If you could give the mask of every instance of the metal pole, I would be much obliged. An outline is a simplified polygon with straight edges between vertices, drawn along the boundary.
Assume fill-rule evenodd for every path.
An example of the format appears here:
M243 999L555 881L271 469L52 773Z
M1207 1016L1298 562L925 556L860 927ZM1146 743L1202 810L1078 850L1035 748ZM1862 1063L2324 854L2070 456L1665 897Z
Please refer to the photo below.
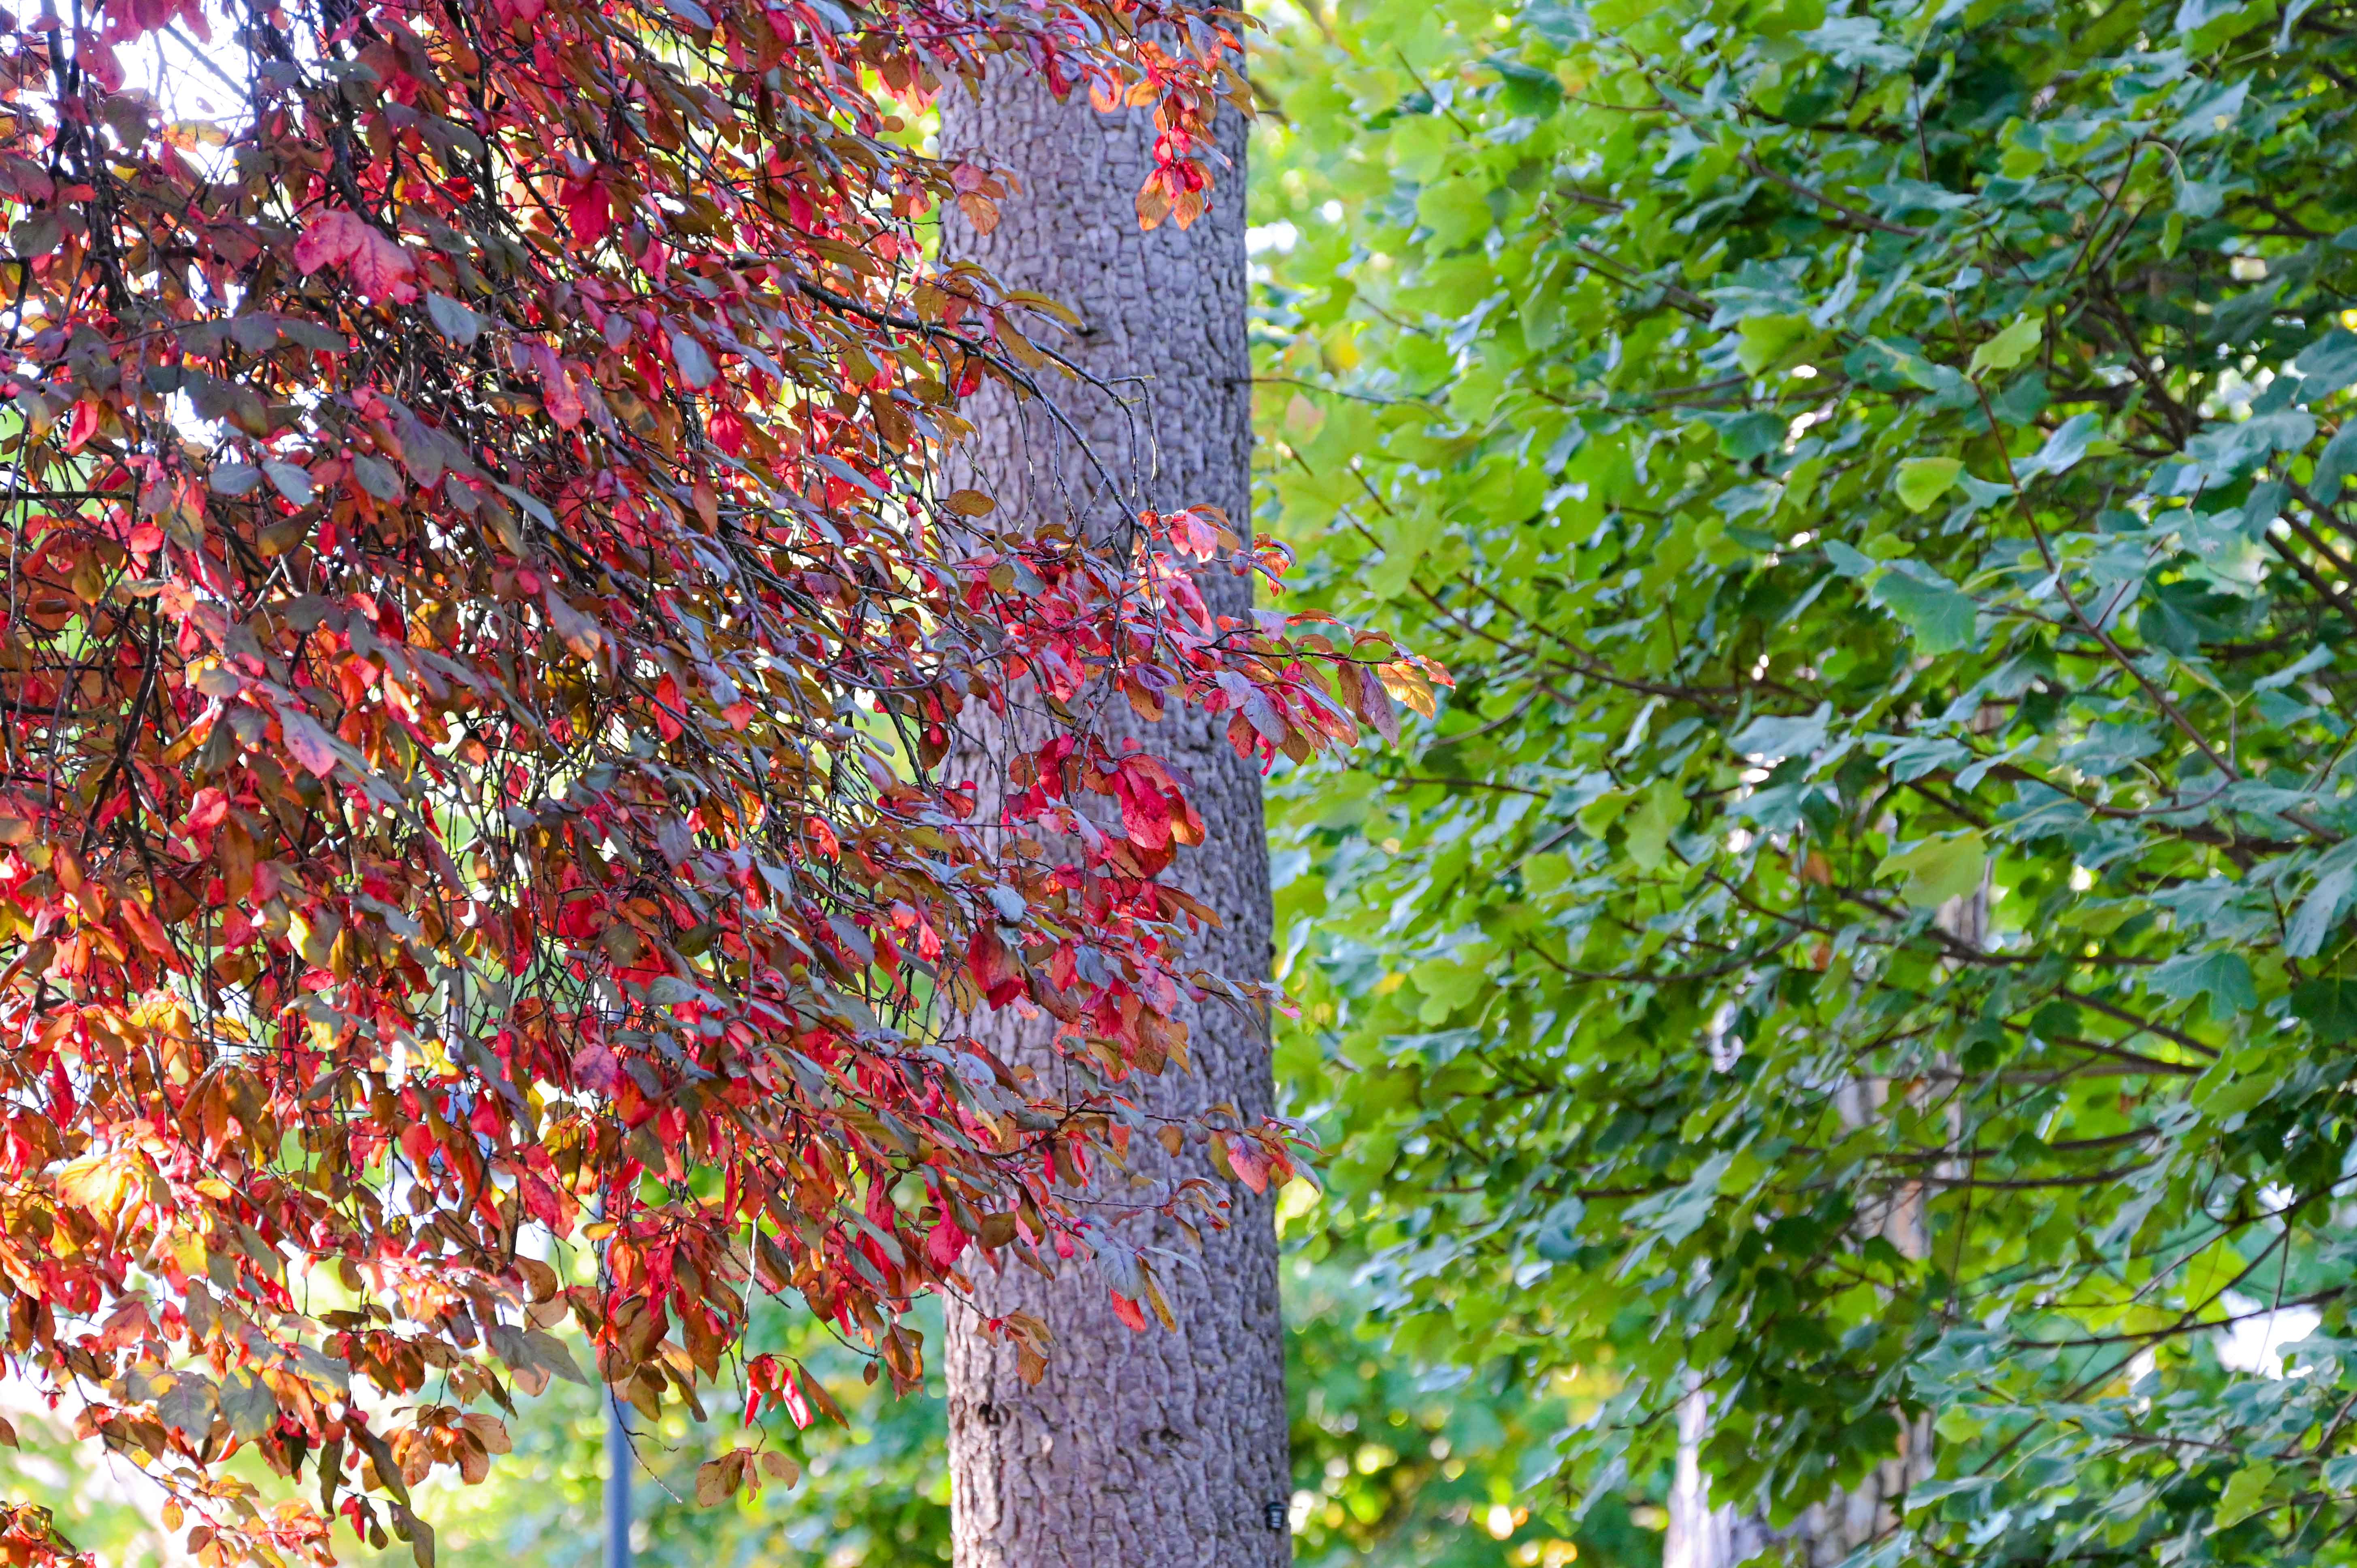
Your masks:
M632 1568L630 1468L634 1460L622 1402L616 1390L605 1390L606 1421L606 1466L604 1503L606 1530L604 1568Z
M634 1462L625 1406L618 1387L607 1386L602 1389L605 1410L605 1471L604 1492L605 1537L602 1568L631 1568L631 1468ZM598 1242L600 1285L609 1290L611 1282L606 1267L606 1242ZM606 1211L605 1197L601 1191L593 1202L593 1214L602 1221Z

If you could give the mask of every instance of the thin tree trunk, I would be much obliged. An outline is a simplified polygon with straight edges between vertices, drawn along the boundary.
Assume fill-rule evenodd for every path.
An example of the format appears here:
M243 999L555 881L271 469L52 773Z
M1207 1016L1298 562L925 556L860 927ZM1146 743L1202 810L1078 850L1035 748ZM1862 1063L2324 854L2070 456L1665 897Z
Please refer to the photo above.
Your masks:
M1710 1432L1706 1398L1699 1389L1688 1393L1679 1408L1680 1445L1663 1550L1663 1568L1730 1568L1766 1554L1803 1568L1830 1568L1896 1529L1908 1490L1932 1477L1934 1435L1929 1417L1919 1417L1901 1430L1899 1453L1880 1465L1857 1487L1835 1493L1781 1529L1772 1529L1758 1515L1711 1505L1698 1455ZM1926 1193L1919 1183L1900 1187L1884 1206L1865 1210L1862 1228L1877 1231L1906 1258L1922 1260L1931 1249ZM1979 892L1947 902L1936 917L1940 929L1976 948L1986 940L1989 891L1985 882ZM1855 1129L1879 1116L1887 1087L1878 1080L1859 1079L1842 1086L1836 1099L1845 1122Z
M1289 1562L1287 1438L1272 1198L1232 1187L1230 1227L1207 1234L1200 1253L1168 1224L1131 1224L1130 1241L1171 1249L1184 1260L1157 1271L1178 1326L1134 1332L1114 1317L1105 1279L1085 1261L1068 1261L1051 1283L1019 1266L978 1279L974 1306L952 1306L947 1344L954 1543L960 1568L1254 1568ZM949 154L988 155L1020 179L987 235L952 216L944 249L986 267L1006 286L1046 294L1080 313L1082 327L1060 346L1122 397L1046 378L1102 470L1057 425L996 392L975 400L976 433L963 453L1003 506L1101 529L1109 516L1199 502L1222 506L1241 530L1248 519L1250 441L1242 121L1222 112L1223 167L1212 210L1189 228L1139 231L1133 199L1149 166L1153 129L1144 114L1100 115L1083 101L1059 105L1031 76L996 77L976 102L955 91L943 105L942 145ZM1259 775L1225 743L1224 721L1177 708L1166 722L1135 731L1162 757L1191 774L1207 840L1181 864L1181 879L1223 919L1196 958L1237 979L1267 974L1272 920ZM1151 1112L1188 1116L1225 1101L1249 1119L1269 1111L1274 1090L1266 1022L1210 1008L1189 1011L1191 1069L1131 1084ZM982 1320L1020 1310L1046 1322L1055 1343L1038 1385L1020 1378L1014 1346L985 1332ZM1019 720L999 729L967 728L951 762L990 788L1010 749L1029 740ZM1043 1073L1077 1071L1048 1051L1042 1030L999 1015L1006 1056ZM1248 614L1249 580L1217 569L1200 584L1214 614ZM1200 1146L1171 1162L1141 1138L1143 1176L1211 1175Z

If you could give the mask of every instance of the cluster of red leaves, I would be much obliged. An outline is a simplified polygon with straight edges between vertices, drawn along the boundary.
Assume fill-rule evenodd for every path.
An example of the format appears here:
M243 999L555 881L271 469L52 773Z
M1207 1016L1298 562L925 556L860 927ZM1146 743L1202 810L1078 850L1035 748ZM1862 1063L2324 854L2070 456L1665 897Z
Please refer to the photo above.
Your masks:
M439 1466L476 1479L506 1440L492 1407L582 1368L552 1328L576 1322L605 1380L647 1411L726 1375L755 1292L795 1294L908 1382L920 1374L910 1298L959 1284L978 1256L1089 1251L1095 1233L1059 1196L1133 1135L1215 1139L1228 1168L1258 1186L1289 1168L1275 1128L1149 1125L1120 1085L1184 1054L1178 1000L1246 990L1185 969L1181 944L1206 913L1161 878L1200 824L1172 772L1083 723L1083 691L1229 708L1238 746L1263 758L1345 739L1425 679L1383 648L1210 618L1188 573L1237 552L1219 518L994 520L990 498L938 483L961 399L989 379L1037 394L1039 302L923 259L922 225L952 201L985 224L1003 189L986 170L920 156L898 115L1005 59L1113 108L1152 105L1162 135L1147 219L1200 212L1210 114L1243 95L1231 16L1176 0L384 0L243 3L209 52L242 105L220 124L177 123L133 81L145 51L206 27L198 0L107 0L0 34L0 315L7 591L0 614L0 1296L7 1361L161 1481L206 1561L329 1559L332 1520L432 1551L407 1489ZM1059 721L1010 789L940 776L954 730L1022 701ZM1053 1014L1088 1088L1071 1099L990 1055L966 1022L992 1006ZM302 1491L267 1510L219 1465L248 1446ZM804 1414L820 1388L757 1358L756 1392ZM539 1260L588 1240L604 1251L594 1286ZM65 1550L17 1515L13 1560Z

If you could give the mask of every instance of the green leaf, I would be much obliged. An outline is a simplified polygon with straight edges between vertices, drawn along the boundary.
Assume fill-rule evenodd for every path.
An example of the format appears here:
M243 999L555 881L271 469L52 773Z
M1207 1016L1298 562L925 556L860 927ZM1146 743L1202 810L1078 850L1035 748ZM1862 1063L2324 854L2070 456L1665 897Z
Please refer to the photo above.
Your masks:
M2256 1517L2203 1544L2226 1474L2330 1419L2356 1383L2338 1366L2284 1381L2220 1361L2185 1325L2255 1259L2301 1294L2337 1278L2341 1215L2258 1200L2330 1183L2357 1014L2356 886L2327 879L2357 813L2332 790L2350 765L2330 692L2353 661L2342 618L2266 531L2357 480L2357 338L2337 317L2357 293L2356 146L2317 70L2338 45L2287 3L2208 6L2177 35L2174 0L2058 15L2031 4L1845 8L1790 29L1760 6L1687 13L1637 0L1467 9L1373 0L1272 22L1271 92L1351 104L1271 139L1254 196L1300 236L1267 251L1254 345L1268 510L1301 554L1293 604L1391 626L1456 674L1444 746L1380 770L1452 781L1349 798L1323 767L1271 779L1282 961L1304 1011L1278 1045L1291 1101L1330 1111L1338 1193L1304 1244L1379 1262L1393 1346L1452 1359L1461 1391L1494 1357L1534 1377L1580 1367L1602 1416L1546 1452L1550 1483L1587 1498L1664 1496L1684 1391L1713 1392L1703 1464L1737 1506L1813 1498L1893 1455L1907 1423L1883 1414L1900 1388L1936 1423L1943 1471L1975 1482L1908 1510L1903 1557L1966 1567L2169 1552L2218 1568L2352 1556L2327 1528L2278 1550ZM1394 980L1485 940L1479 1045L1390 1072L1433 993ZM1464 180L1509 219L1448 253L1400 238L1435 186ZM1516 121L1486 57L1514 54L1578 87L1543 126ZM1300 379L1347 389L1313 440L1282 421ZM1891 1182L1935 1167L1967 1174L1892 1215ZM1404 1555L1375 1526L1303 1559ZM1581 1562L1637 1560L1588 1515ZM1685 1174L1735 1147L1717 1200ZM1595 1210L1574 1226L1543 1219L1572 1191Z
M585 1387L589 1386L589 1380L577 1365L569 1348L561 1340L540 1329L527 1327L522 1336L535 1363L541 1368L570 1382Z
M2267 1505L2267 1494L2276 1476L2275 1466L2254 1459L2230 1476L2220 1496L2213 1516L2213 1529L2225 1530L2256 1514Z
M1506 55L1493 54L1482 62L1501 76L1504 103L1511 113L1540 115L1552 113L1563 100L1563 86L1553 73Z
M2357 334L2338 327L2305 349L2293 362L2301 378L2298 392L2301 398L2311 403L2357 382Z
M1651 1230L1673 1245L1684 1241L1706 1221L1719 1200L1721 1182L1733 1164L1732 1155L1722 1151L1705 1160L1688 1181L1677 1187L1631 1206L1625 1216L1630 1224Z
M220 1406L232 1431L241 1440L253 1441L264 1436L275 1427L281 1412L274 1394L264 1380L248 1369L233 1369L223 1377L219 1391Z
M2276 1090L2280 1079L2248 1061L2227 1057L2212 1065L2194 1083L2191 1098L2194 1106L2214 1121L2223 1122L2244 1114L2268 1099Z
M1902 897L1908 905L1920 908L1933 908L1979 890L1987 863L1986 844L1980 832L1969 831L1953 835L1930 839L1885 857L1877 867L1877 877L1903 877Z
M1456 248L1488 231L1492 224L1492 215L1485 189L1480 181L1460 177L1439 181L1426 188L1416 199L1417 217L1432 230L1435 240L1445 248Z
M2037 349L2043 337L2043 320L2038 317L2026 315L1996 335L1975 348L1970 360L1968 374L1976 380L1988 371L2007 371L2019 364Z
M2321 951L2357 884L2357 871L2342 865L2320 875L2287 925L2284 950L2288 957L2310 958Z
M1913 562L1896 562L1875 581L1869 597L1890 611L1909 629L1921 651L1930 655L1952 652L1974 646L1977 606L1973 599L1943 578Z
M1670 834L1686 817L1688 806L1681 783L1674 779L1656 781L1644 792L1635 811L1624 817L1625 848L1628 858L1644 871L1651 872L1659 867L1664 858Z
M1963 467L1962 460L1953 457L1906 458L1899 465L1896 488L1900 499L1911 511L1920 512L1926 510L1953 486Z
M673 359L684 384L691 389L700 390L711 384L717 377L717 370L704 344L697 338L675 328L669 330L668 337ZM688 0L670 0L674 5L688 3Z
M1878 569L1880 563L1839 540L1827 540L1823 546L1827 558L1837 573L1846 577L1855 578L1865 576Z
M1729 739L1728 744L1738 753L1781 758L1788 757L1806 757L1824 744L1833 708L1826 702L1803 717L1760 716Z
M2221 1017L2257 1006L2257 995L2249 964L2239 953L2214 950L2179 955L2152 969L2147 980L2147 987L2164 996L2182 1002L2207 996L2212 1015Z
M294 464L277 461L265 461L261 467L274 487L287 500L297 507L307 506L315 495L313 482L307 471Z
M174 1374L171 1385L156 1402L156 1415L165 1424L200 1440L210 1429L219 1406L215 1387L210 1379L195 1372L182 1371Z
M2092 413L2080 413L2064 422L2048 435L2040 451L2018 466L2019 472L2058 475L2077 465L2089 452L2091 444L2102 426L2099 418Z
M1802 315L1767 315L1744 319L1738 327L1737 359L1745 371L1756 376L1795 365L1817 341L1819 334L1808 318Z
M2329 976L2294 986L2289 1000L2291 1014L2309 1024L2319 1040L2330 1045L2341 1044L2357 1037L2357 977Z
M463 303L439 293L429 293L426 300L429 317L439 333L462 346L471 346L479 336L483 323L480 316Z
M2337 498L2343 482L2351 473L2357 472L2357 419L2345 421L2317 457L2310 484L2319 499L2329 502Z
M368 494L381 500L394 500L401 496L403 486L398 472L393 466L376 457L366 455L356 455L352 460L353 476Z

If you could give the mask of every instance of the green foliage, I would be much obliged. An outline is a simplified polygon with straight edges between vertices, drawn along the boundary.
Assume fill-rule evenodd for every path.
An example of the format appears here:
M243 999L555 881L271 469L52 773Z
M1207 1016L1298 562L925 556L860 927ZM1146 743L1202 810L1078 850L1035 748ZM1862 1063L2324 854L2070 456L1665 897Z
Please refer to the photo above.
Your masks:
M1615 1370L1614 1397L1559 1438L1555 1495L1569 1508L1664 1468L1690 1379L1710 1391L1714 1494L1782 1519L1894 1452L1906 1417L1936 1417L1938 1481L1916 1490L1880 1561L2350 1562L2357 1359L2348 1315L2357 810L2349 769L2357 530L2341 492L2357 462L2357 8L2342 4L1818 0L1366 1L1338 15L1302 0L1257 76L1285 113L1280 189L1296 237L1263 252L1264 527L1303 550L1309 596L1451 664L1456 695L1375 777L1299 769L1278 812L1282 965L1305 1010L1281 1065L1335 1149L1330 1246L1364 1249L1400 1354ZM2320 1331L2262 1372L2222 1362L2222 1326L2290 1304L2321 1314Z
M1590 1568L1649 1568L1659 1562L1660 1541L1644 1521L1660 1523L1659 1492L1605 1496L1582 1524L1531 1492L1531 1482L1548 1468L1554 1431L1597 1410L1610 1380L1592 1373L1547 1374L1512 1359L1478 1366L1417 1363L1398 1356L1374 1325L1375 1295L1355 1268L1331 1257L1321 1264L1296 1259L1286 1282L1296 1561L1308 1568L1557 1568L1576 1560Z

